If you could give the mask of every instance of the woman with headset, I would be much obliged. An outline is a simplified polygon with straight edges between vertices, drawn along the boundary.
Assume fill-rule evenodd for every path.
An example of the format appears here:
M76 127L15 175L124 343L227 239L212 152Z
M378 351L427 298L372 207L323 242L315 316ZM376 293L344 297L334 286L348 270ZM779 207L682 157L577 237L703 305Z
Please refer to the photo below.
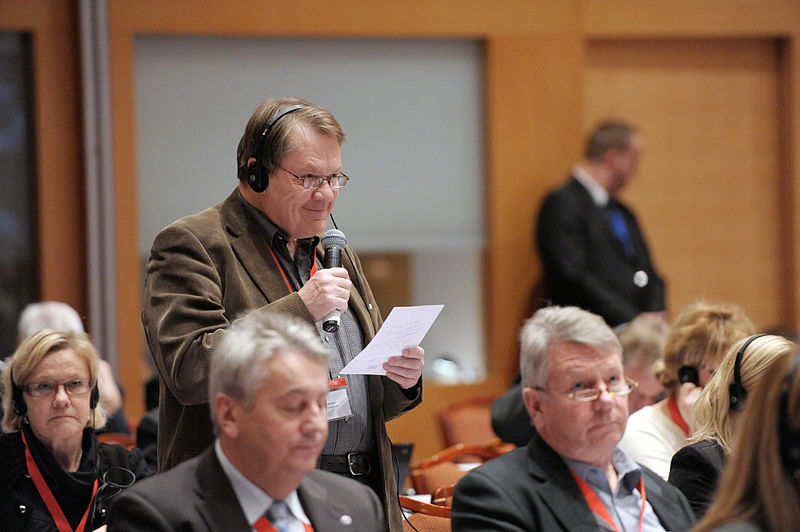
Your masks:
M691 411L697 428L691 438L692 443L682 448L673 456L668 480L683 492L699 519L703 517L710 503L742 417L749 393L763 377L765 371L776 358L793 353L797 350L797 345L782 336L762 334L743 339L732 346L703 390Z
M800 370L800 357L795 353L787 353L775 359L748 396L748 406L743 414L716 496L705 517L693 532L773 532L797 530L800 519Z
M93 531L105 524L108 503L117 492L151 473L138 448L130 451L120 445L98 443L94 431L104 425L107 415L100 405L97 385L98 353L85 333L45 330L35 334L21 343L3 372L3 433L0 437L0 529L5 532L26 531Z

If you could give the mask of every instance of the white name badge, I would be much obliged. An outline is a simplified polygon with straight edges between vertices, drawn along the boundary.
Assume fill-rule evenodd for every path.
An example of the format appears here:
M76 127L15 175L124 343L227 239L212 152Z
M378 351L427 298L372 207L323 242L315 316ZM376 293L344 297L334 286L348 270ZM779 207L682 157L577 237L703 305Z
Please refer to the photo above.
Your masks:
M332 390L327 394L327 407L328 421L332 421L352 416L352 413L345 387Z

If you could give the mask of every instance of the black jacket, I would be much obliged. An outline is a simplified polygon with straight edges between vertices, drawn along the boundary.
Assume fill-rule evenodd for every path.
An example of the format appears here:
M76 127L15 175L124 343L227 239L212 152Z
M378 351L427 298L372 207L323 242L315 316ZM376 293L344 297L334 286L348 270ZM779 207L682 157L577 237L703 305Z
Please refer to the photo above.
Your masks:
M90 501L94 479L99 478L98 491L84 530L91 531L105 524L109 505L120 490L103 480L109 480L124 484L150 476L152 472L137 448L129 451L125 447L115 444L97 443L93 429L85 429L83 437L83 453L79 470L74 473L66 473L52 455L31 432L26 425L23 429L34 460L73 528L78 525ZM55 525L27 470L25 451L20 432L0 435L0 529L4 532L24 532L55 531Z
M724 467L726 457L723 449L716 441L705 440L682 447L672 458L669 476L669 482L679 488L686 497L693 509L698 519L703 517L711 503L717 486L719 477Z
M654 268L645 239L634 215L628 208L615 200L610 200L622 213L636 253L627 257L623 247L615 235L606 214L594 202L586 188L573 177L563 186L553 191L545 198L539 213L536 230L536 241L544 268L547 297L551 303L559 305L575 305L602 316L612 327L631 320L642 311L665 311L665 283ZM646 273L646 284L642 285L645 278L639 271ZM638 287L633 277L637 276Z

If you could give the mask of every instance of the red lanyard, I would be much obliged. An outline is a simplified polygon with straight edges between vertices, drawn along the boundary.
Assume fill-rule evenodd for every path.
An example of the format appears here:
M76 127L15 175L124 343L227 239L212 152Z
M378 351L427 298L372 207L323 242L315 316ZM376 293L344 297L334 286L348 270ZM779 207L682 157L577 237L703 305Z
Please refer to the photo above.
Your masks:
M253 529L259 532L278 532L265 516L261 516L253 525ZM304 524L305 532L313 532L313 527L309 524Z
M24 433L20 431L25 448L26 461L28 470L39 494L44 501L59 532L83 532L85 527L92 504L98 488L98 479L95 477L91 498L88 506L77 528L73 531L63 511L56 500L43 476L35 462L29 449Z
M270 252L279 270L290 293L294 291L280 263L274 253L270 247ZM314 248L313 263L310 273L309 278L313 277L317 270L316 255L316 248Z
M597 515L607 523L615 530L619 532L618 528L608 512L607 508L589 485L578 475L571 469L569 469L581 490L583 496L592 512ZM639 525L639 532L641 532L642 528L646 505L646 497L643 478L641 476L637 488L640 492L642 501Z
M676 424L682 429L688 439L690 435L690 430L688 425L681 415L677 402L676 398L675 393L671 393L668 399L668 409L672 420Z

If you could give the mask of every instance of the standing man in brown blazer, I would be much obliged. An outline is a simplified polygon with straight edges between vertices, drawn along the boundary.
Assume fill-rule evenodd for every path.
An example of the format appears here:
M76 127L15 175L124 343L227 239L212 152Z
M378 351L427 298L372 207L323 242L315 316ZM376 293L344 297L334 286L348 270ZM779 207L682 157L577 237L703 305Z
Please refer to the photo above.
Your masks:
M142 322L160 376L158 459L162 471L203 452L214 440L209 412L207 371L210 356L232 322L250 309L261 308L292 314L316 326L330 354L329 377L344 408L328 408L329 434L320 459L320 468L345 475L371 486L385 503L391 531L402 530L389 441L384 423L421 403L424 351L418 346L410 347L384 365L386 376L347 375L344 386L338 372L372 339L383 321L356 254L348 245L342 255L342 267L323 269L324 249L318 244L341 188L349 179L342 171L340 147L345 135L331 112L294 97L265 100L251 116L237 150L238 187L223 203L170 224L156 236L147 265ZM325 332L320 324L335 310L342 314L337 332Z

